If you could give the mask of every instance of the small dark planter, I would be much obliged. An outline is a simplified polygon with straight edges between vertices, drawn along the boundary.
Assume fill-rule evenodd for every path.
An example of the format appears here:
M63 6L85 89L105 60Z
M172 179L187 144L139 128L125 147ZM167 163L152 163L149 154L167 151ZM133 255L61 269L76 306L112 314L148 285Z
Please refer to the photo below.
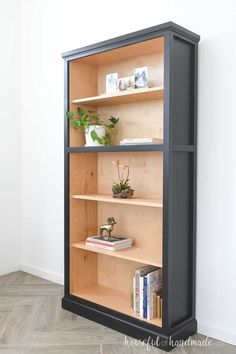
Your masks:
M129 188L130 189L124 189L126 190L119 191L112 189L113 193L113 197L116 198L131 199L134 193L134 190Z

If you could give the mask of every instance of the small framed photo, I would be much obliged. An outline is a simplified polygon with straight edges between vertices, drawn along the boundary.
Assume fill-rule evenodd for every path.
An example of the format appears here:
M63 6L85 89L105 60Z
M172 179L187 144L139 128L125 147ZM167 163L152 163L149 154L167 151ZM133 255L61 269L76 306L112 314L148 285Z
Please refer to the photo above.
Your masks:
M118 81L118 89L121 91L129 90L131 89L135 89L135 77L133 76L128 76L130 77L119 78Z
M107 74L106 77L106 93L112 93L117 91L117 87L118 73L110 73L112 74Z
M135 88L143 88L148 87L148 70L147 66L144 67L136 68L134 72L135 74Z

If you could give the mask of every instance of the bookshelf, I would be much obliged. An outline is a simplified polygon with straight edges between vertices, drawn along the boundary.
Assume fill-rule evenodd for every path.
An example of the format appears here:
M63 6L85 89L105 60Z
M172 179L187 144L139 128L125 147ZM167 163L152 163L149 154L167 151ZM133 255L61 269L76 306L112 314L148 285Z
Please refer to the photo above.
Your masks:
M195 225L196 191L196 123L197 81L197 44L200 36L170 22L62 54L65 64L65 111L76 111L78 105L95 111L101 114L105 113L120 118L119 131L114 137L112 146L85 146L84 132L72 129L65 115L65 294L62 301L63 308L139 339L160 338L161 347L167 350L171 349L167 339L185 339L196 332L197 325L195 317ZM135 316L131 303L132 283L135 270L146 265L161 267L163 272L163 301L162 318L145 319ZM99 225L103 224L109 216L113 216L117 222L113 234L133 238L135 243L132 247L115 252L86 245L86 237L98 235ZM116 72L121 77L131 76L136 67L148 66L148 87L106 94L106 74ZM113 182L117 180L116 170L112 164L115 159L123 161L130 166L130 184L135 193L132 199L117 199L112 197L111 187ZM120 141L125 138L134 138L139 136L159 138L158 143L151 145L119 145Z

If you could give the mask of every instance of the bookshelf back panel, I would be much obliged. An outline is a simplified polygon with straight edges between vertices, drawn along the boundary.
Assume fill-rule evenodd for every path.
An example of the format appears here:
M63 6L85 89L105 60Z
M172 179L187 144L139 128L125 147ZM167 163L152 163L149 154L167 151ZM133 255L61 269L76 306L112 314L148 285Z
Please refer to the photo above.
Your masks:
M145 265L143 264L115 258L109 256L93 253L89 251L85 251L74 249L73 251L74 263L76 267L74 272L72 272L70 291L73 295L83 298L106 307L128 315L137 318L134 314L132 307L132 294L133 290L132 286L135 270ZM160 327L162 326L162 322L160 318L154 318L150 320L144 319L140 320L148 322Z
M163 152L123 152L119 153L98 153L98 193L111 194L111 190L113 182L118 182L118 178L117 167L111 163L115 160L120 160L126 165L128 165L130 170L129 181L131 188L134 189L134 193L136 197L157 198L162 199L163 193Z
M135 197L154 198L162 199L163 195L163 152L121 152L113 153L101 152L99 153L74 153L70 154L70 197L75 194L94 194L98 193L111 195L112 191L112 184L119 181L118 176L117 167L111 162L119 160L130 167L129 180L130 186L134 189Z
M106 106L98 107L97 111L102 114L109 115L113 116L120 119L119 124L119 128L117 132L113 138L113 145L119 145L121 140L125 138L152 137L160 139L163 139L163 100L158 100L144 101L126 104L118 105Z
M118 62L113 62L108 64L102 65L98 67L98 95L102 94L106 92L106 75L112 73L118 73L118 78L126 77L134 75L134 69L137 68L147 66L148 70L148 86L153 87L163 86L163 71L164 73L163 66L163 57L164 59L163 53L154 53L156 54L151 54L143 56L143 55L134 58L122 60Z
M102 203L98 202L98 225L104 224L109 216L113 216L117 223L114 227L113 235L133 238L135 246L143 248L143 254L146 254L147 260L148 258L149 249L152 254L156 249L157 259L162 259L162 209L142 207L140 206L120 205L110 204L108 208L106 203Z
M131 295L132 291L132 280L135 273L135 269L145 266L143 264L127 261L129 260L119 259L101 254L97 254L97 281L99 285L126 293Z
M70 153L70 244L83 241L89 236L98 235L98 225L105 223L109 216L114 216L117 222L114 229L114 235L126 236L134 238L136 246L141 247L148 260L148 254L155 249L157 254L157 260L161 259L162 249L162 208L147 207L143 206L107 203L94 201L73 199L72 194L87 194L106 193L111 195L112 182L117 181L117 167L112 164L112 160L121 160L130 166L130 186L135 189L135 196L150 198L162 198L163 158L163 152L123 152L121 153ZM130 291L134 269L142 265L136 262L71 247L70 252L71 292L75 292L80 289L98 284L110 288L114 288L128 294Z
M150 87L156 87L163 86L164 66L164 39L161 37L155 39L94 55L70 61L69 64L69 110L76 113L77 108L77 104L72 104L71 100L95 96L106 93L106 75L113 72L117 72L119 78L134 75L134 69L139 67L148 66L148 82ZM98 107L100 113L104 112L121 118L120 123L120 131L115 139L114 144L118 144L122 138L131 137L139 137L141 130L142 136L162 138L163 125L162 100L132 104L123 104L112 107ZM84 146L85 142L84 133L82 130L75 129L70 126L70 140L69 145L73 147L78 146ZM92 109L96 111L95 107L82 106L86 109Z
M98 225L104 223L111 214L117 219L116 232L126 234L130 237L134 237L138 246L142 246L148 248L153 246L160 251L162 247L162 209L142 206L116 204L73 199L72 196L78 194L94 194L98 193L111 195L112 183L118 181L117 167L111 162L119 159L130 166L130 186L134 189L135 197L152 198L158 198L162 199L163 189L163 152L123 152L121 153L80 153L70 154L70 242L73 243L82 241L89 236L96 235L98 231Z
M137 269L144 266L144 264L117 258L88 251L75 248L71 248L71 255L70 259L71 269L71 284L70 288L71 292L75 292L83 288L99 285L131 295L132 291L132 280L134 276L135 269Z

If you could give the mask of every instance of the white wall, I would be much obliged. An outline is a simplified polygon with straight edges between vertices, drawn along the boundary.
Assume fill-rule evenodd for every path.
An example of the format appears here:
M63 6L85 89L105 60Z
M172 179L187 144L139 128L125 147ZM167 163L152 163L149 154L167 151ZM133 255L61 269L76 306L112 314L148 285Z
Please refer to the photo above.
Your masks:
M20 44L19 27L20 23L19 12L19 0L1 0L0 13L0 44L1 48L0 63L0 147L0 275L10 272L19 268L20 260L21 217L21 109L20 86Z
M136 1L121 1L117 3L106 0L84 2L75 0L22 0L21 22L22 38L22 105L23 209L23 245L22 260L23 268L61 281L63 274L63 63L59 53L75 48L171 20L200 34L202 38L199 48L199 117L198 192L197 251L197 316L200 332L236 344L235 325L236 304L235 299L235 249L236 229L235 225L236 179L234 134L236 130L235 118L236 110L234 93L236 52L235 27L236 4L233 0L217 1L158 0Z

